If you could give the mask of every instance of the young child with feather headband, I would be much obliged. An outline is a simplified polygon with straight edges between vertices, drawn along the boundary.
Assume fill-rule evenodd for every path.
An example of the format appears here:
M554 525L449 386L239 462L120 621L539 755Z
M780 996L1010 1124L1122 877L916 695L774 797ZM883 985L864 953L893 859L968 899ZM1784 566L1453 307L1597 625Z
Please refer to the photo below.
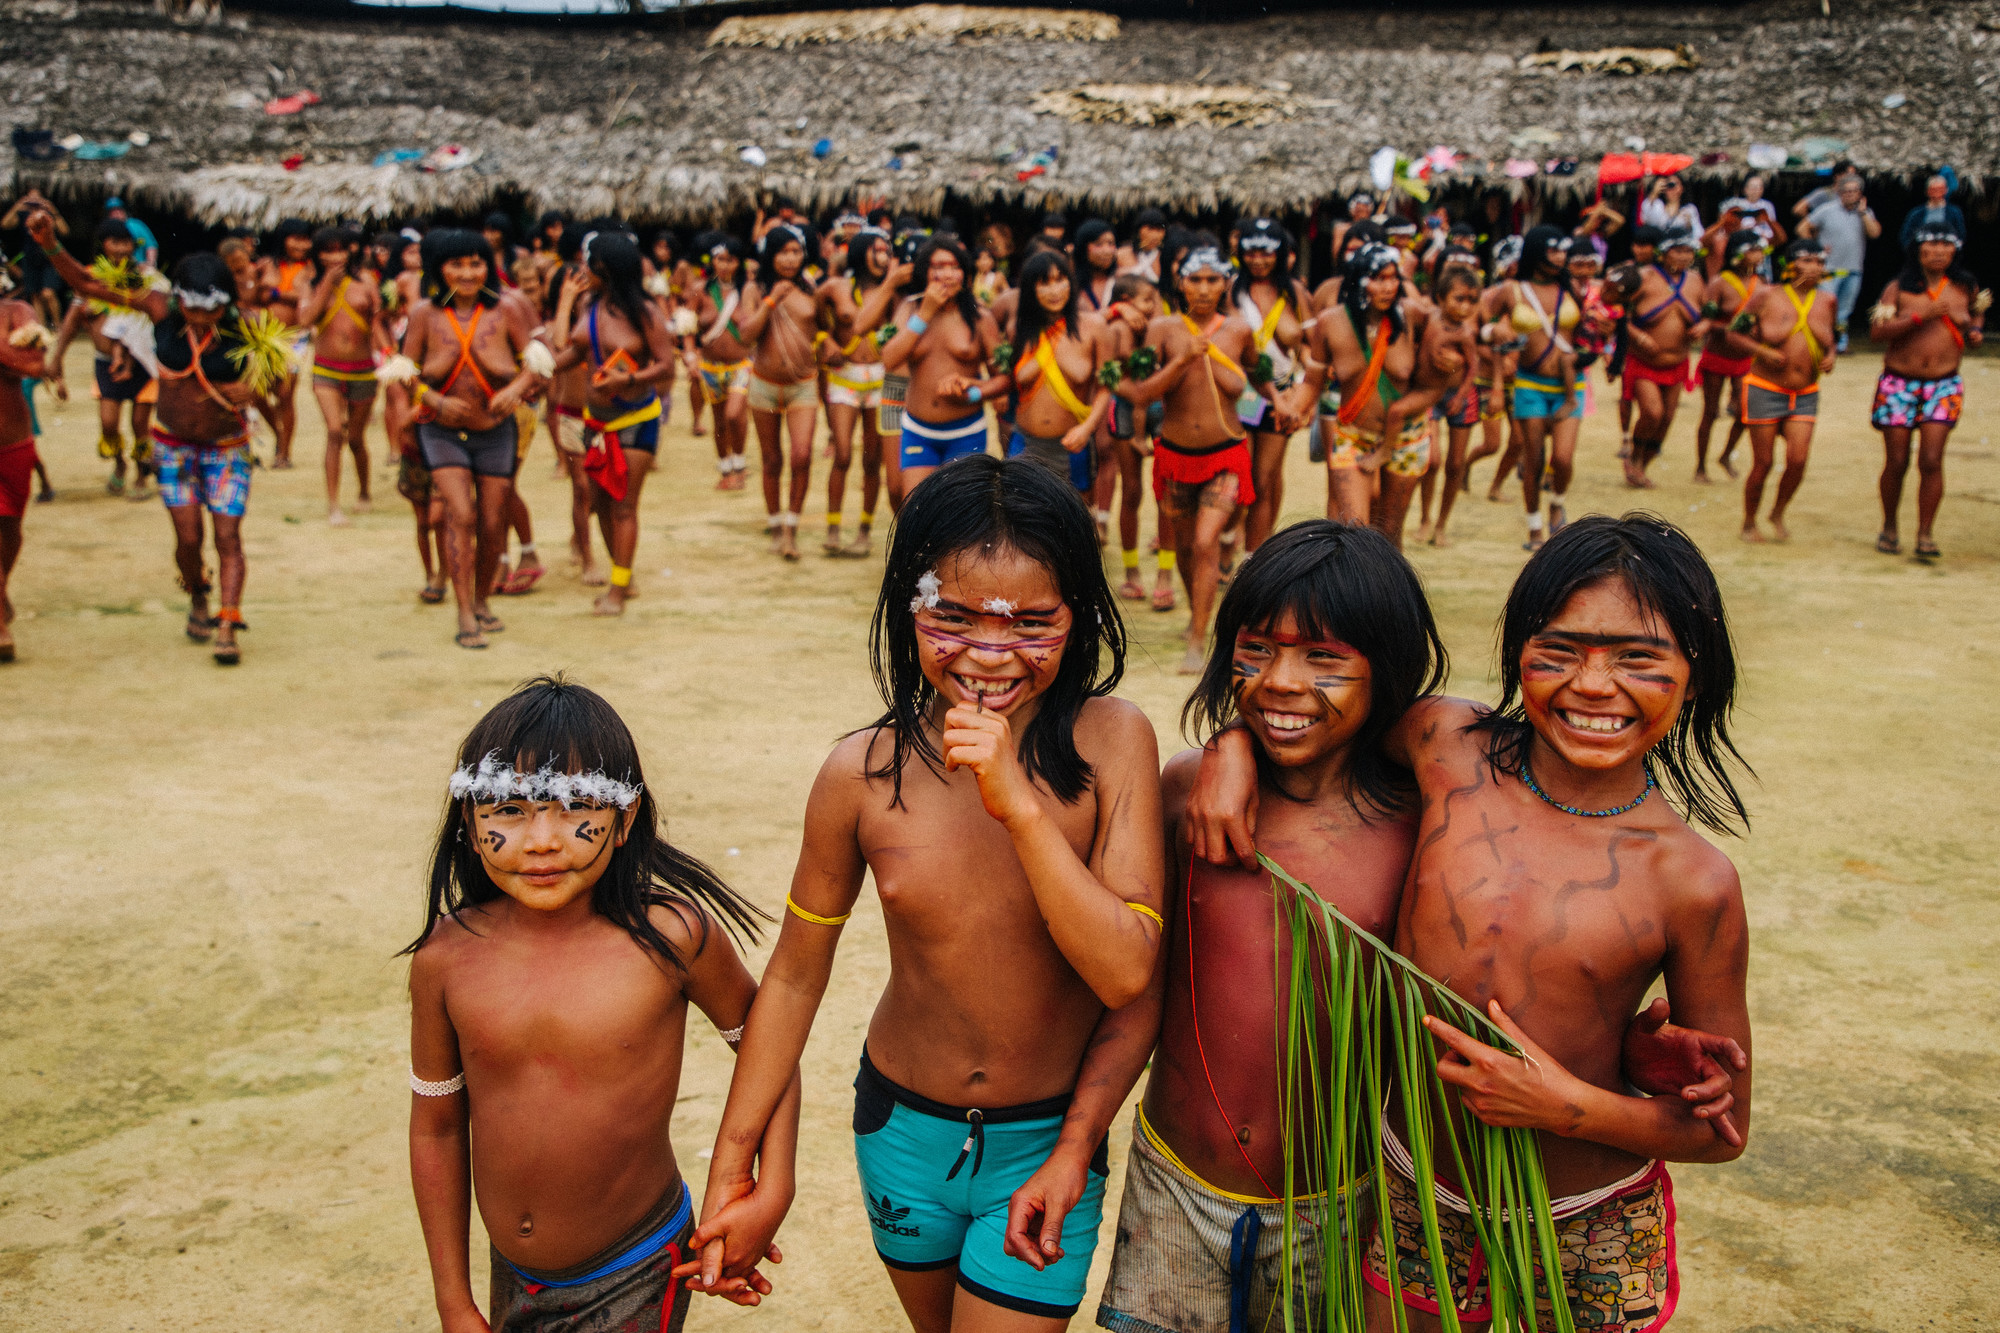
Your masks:
M463 741L431 867L425 928L409 948L412 1009L410 1152L413 1184L444 1333L599 1333L682 1328L689 1294L675 1279L693 1228L692 1202L671 1139L690 1004L735 1046L757 988L731 941L755 937L758 914L702 864L665 840L630 731L604 698L560 677L531 679L488 713ZM788 1199L800 1086L789 1070L761 1143L766 1202ZM475 1200L492 1244L490 1301L482 1319L468 1283L468 1213ZM750 1303L769 1285L753 1269L743 1284ZM755 1258L779 1261L774 1247Z

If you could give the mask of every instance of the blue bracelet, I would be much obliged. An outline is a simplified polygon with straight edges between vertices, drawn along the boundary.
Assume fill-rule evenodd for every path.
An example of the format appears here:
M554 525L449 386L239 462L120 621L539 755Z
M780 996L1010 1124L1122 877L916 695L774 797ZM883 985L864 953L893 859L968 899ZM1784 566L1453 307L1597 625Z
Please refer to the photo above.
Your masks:
M915 335L921 336L928 328L928 322L919 315L912 315L906 323L906 328Z
M983 392L980 386L976 384L969 387L966 392L966 397L969 402L977 404L983 400Z

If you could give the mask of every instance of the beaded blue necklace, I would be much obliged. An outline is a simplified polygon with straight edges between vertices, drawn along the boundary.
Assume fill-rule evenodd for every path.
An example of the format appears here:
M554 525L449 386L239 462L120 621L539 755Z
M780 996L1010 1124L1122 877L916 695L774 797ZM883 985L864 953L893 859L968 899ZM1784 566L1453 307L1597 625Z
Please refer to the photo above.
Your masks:
M1644 802L1657 785L1649 761L1641 762L1646 778L1645 787L1639 795L1625 804L1602 810L1586 810L1558 802L1541 789L1533 777L1530 768L1524 757L1521 767L1520 774L1525 785L1541 800L1552 807L1571 815L1590 818L1607 818L1631 811Z

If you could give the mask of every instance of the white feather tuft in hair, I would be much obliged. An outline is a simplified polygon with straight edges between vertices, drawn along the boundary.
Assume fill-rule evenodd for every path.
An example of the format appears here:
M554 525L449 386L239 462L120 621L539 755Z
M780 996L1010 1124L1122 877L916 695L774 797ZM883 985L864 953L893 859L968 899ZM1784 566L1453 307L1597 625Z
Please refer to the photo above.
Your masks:
M934 609L940 601L941 582L934 571L926 571L917 580L917 595L912 598L910 609L913 613L921 609Z
M556 367L554 354L547 344L538 339L529 342L522 358L524 367L531 373L543 379L553 379L556 373Z
M982 604L982 609L989 614L1007 618L1011 618L1016 608L1016 604L1001 598L988 598Z
M643 279L642 286L647 294L659 298L667 297L671 291L670 281L667 274L657 271Z

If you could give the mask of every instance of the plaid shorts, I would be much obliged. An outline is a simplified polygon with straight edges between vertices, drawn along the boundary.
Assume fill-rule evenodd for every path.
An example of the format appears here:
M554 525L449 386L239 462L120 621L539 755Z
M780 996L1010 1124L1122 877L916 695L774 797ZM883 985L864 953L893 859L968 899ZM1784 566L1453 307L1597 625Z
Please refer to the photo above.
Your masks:
M155 430L153 455L161 498L168 508L192 507L199 504L216 515L239 518L246 512L252 469L249 448L241 438L212 445L189 444Z

